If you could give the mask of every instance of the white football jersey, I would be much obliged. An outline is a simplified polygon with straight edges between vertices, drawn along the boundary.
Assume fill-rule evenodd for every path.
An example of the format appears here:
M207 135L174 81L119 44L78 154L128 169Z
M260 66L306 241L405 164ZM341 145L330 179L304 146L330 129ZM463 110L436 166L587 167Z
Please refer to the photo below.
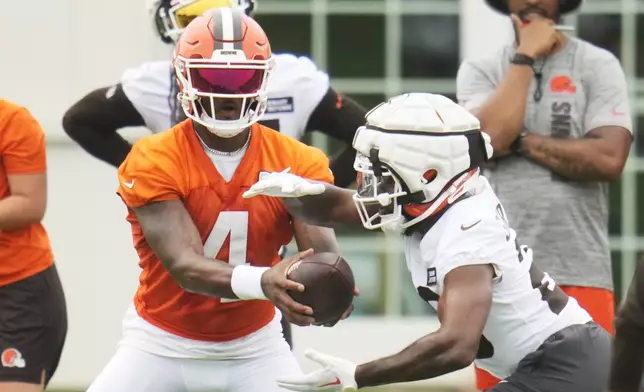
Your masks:
M308 57L299 57L289 54L274 54L275 66L267 85L268 101L267 111L259 122L298 140L303 136L307 124L312 113L329 89L329 78L327 74L319 70ZM121 82L124 93L145 121L146 127L156 134L172 127L181 108L176 96L177 92L174 86L175 74L170 61L156 61L142 64L138 67L126 70L121 78Z
M510 375L524 356L534 351L552 334L570 325L587 323L592 318L571 296L565 304L548 301L548 295L555 287L555 281L536 266L533 267L532 250L525 246L518 247L515 232L509 225L502 206L485 177L480 177L472 196L454 204L447 211L425 235L418 233L405 238L406 262L419 293L431 306L437 309L439 296L443 293L445 276L456 268L469 265L491 264L495 271L492 303L475 362L477 366L502 379Z

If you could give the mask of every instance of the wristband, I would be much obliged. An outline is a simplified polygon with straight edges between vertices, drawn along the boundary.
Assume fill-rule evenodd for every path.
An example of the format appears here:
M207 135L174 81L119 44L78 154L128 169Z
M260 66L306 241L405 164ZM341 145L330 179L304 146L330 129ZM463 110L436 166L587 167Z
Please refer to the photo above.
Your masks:
M520 53L516 53L510 62L511 64L520 65L524 65L532 67L535 63L535 59L529 56Z
M266 300L268 299L264 293L261 284L261 278L264 272L270 268L268 267L256 267L245 265L240 265L233 268L231 279L231 288L234 294L241 300L253 300L257 299Z

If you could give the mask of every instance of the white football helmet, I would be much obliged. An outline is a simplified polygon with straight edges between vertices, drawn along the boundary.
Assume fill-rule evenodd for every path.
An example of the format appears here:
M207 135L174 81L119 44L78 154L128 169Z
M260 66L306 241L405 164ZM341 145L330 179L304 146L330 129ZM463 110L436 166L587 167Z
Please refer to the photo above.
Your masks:
M444 209L474 187L479 174L479 166L492 157L493 151L489 136L480 130L480 123L472 114L445 96L426 93L408 93L394 97L371 110L366 116L366 124L358 129L353 141L353 146L357 151L354 167L358 174L357 191L354 195L354 200L365 228L370 229L380 228L384 231L399 232Z
M253 11L256 10L256 0L146 0L146 6L155 31L164 43L175 43L182 32L189 22L197 16L202 14L209 9L220 7L229 7L242 10L245 14L250 16Z

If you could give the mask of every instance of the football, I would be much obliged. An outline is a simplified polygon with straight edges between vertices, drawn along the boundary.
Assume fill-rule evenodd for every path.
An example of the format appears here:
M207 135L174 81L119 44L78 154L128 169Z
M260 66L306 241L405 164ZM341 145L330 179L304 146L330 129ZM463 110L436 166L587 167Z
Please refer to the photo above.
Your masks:
M339 254L324 252L314 254L291 265L287 274L288 278L304 285L305 289L303 292L290 292L291 297L297 302L312 307L317 325L333 323L339 320L345 311L349 308L353 301L355 285L353 273L347 261Z

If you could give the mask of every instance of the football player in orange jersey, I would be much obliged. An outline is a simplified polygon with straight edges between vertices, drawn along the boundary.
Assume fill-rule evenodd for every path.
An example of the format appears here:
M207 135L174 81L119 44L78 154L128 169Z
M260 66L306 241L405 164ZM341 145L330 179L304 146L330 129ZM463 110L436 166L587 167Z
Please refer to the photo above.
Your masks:
M191 22L181 36L175 52L174 63L180 91L179 98L187 119L169 130L138 141L119 169L119 194L128 208L134 241L142 270L139 287L123 324L123 336L115 355L90 387L88 392L281 391L275 382L276 376L299 374L300 369L281 333L279 310L291 322L304 326L314 322L311 309L292 300L286 290L305 290L300 284L287 280L285 271L293 261L317 251L339 252L333 230L308 225L290 216L280 200L266 197L243 199L242 194L265 173L289 170L297 175L319 181L334 183L328 159L323 152L256 123L266 109L266 84L271 73L272 55L268 39L259 25L241 11L223 7L208 11ZM278 249L291 241L294 235L301 251L296 257L279 262Z

